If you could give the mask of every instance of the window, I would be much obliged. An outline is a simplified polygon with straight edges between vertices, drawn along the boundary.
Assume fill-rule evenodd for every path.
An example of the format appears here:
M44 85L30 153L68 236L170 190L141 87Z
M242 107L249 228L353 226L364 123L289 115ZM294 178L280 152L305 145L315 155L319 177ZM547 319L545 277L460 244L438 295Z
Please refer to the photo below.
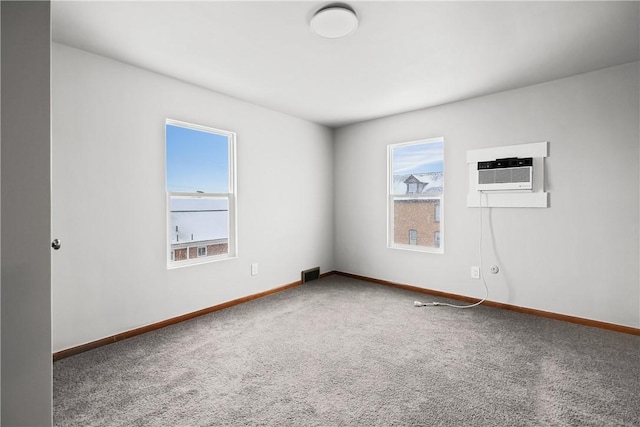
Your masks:
M233 133L167 119L165 127L166 161L166 187L168 214L168 266L172 267L207 262L232 257L236 255L235 186L235 133Z
M410 230L409 231L409 244L412 245L417 245L418 239L418 237L417 230L412 229Z
M444 186L444 142L442 137L418 141L388 145L388 247L405 249L443 253L442 217Z

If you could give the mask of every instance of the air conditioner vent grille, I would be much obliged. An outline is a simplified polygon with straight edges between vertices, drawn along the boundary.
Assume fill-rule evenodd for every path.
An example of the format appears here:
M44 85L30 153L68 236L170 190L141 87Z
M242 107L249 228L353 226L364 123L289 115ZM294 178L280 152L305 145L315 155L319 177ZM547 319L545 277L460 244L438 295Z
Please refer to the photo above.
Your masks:
M532 189L532 166L507 168L494 169L478 170L478 190L487 190Z

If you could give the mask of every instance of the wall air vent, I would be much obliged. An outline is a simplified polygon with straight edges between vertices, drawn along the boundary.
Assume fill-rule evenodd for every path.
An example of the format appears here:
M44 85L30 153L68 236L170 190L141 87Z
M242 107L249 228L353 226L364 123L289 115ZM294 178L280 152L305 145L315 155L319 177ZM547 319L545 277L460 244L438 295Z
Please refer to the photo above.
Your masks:
M533 158L514 158L497 159L493 161L484 161L478 162L478 191L484 191L526 190L532 190L533 168Z
M318 279L320 275L320 269L321 268L318 267L306 270L305 270L301 272L301 282L304 283L314 280Z

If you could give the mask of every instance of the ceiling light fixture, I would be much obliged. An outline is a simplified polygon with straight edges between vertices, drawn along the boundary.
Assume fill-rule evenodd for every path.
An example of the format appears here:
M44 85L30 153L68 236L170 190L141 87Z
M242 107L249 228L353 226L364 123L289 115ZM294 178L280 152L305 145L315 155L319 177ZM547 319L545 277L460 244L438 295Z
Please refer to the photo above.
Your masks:
M355 31L358 27L358 18L354 11L347 5L332 5L324 8L315 13L310 22L310 28L317 34L322 37L332 39L344 37Z

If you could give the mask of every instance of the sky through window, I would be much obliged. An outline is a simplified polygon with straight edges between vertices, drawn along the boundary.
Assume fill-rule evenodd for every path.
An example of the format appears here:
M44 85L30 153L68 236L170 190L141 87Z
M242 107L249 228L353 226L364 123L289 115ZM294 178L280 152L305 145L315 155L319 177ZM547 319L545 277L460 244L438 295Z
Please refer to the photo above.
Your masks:
M225 193L229 192L229 149L228 136L179 126L166 124L166 160L167 192L184 192Z
M436 142L427 142L418 144L400 145L393 148L392 166L393 170L393 175L403 175L436 172L443 172L443 141Z

